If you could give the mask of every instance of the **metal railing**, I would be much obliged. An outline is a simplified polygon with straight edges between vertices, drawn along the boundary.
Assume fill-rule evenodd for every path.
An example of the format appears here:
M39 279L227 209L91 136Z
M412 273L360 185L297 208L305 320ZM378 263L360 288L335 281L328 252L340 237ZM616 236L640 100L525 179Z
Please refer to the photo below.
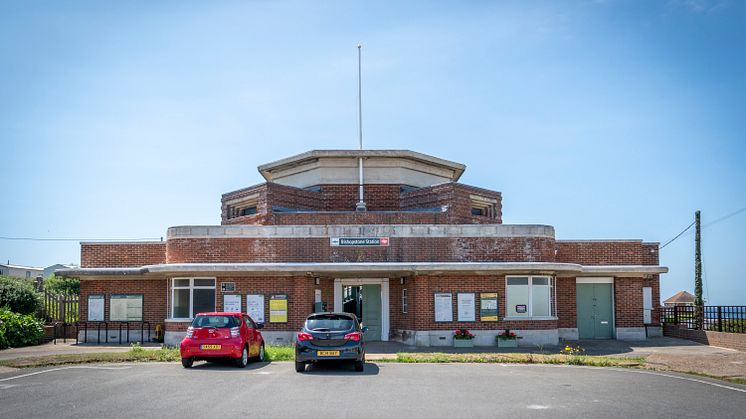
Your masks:
M151 342L151 324L147 321L137 321L135 322L84 322L76 324L79 331L82 327L83 333L83 342L88 343L89 328L96 331L96 344L102 344L102 330L103 332L103 343L109 343L109 331L117 330L118 339L114 340L121 344L124 342L128 343L132 342L130 338L130 330L140 330L140 339L136 340L139 342ZM145 338L145 333L147 329L147 341ZM123 339L126 333L126 339Z
M674 306L674 307L661 307L661 322L667 324L680 325L692 330L701 330L734 333L746 333L746 306Z

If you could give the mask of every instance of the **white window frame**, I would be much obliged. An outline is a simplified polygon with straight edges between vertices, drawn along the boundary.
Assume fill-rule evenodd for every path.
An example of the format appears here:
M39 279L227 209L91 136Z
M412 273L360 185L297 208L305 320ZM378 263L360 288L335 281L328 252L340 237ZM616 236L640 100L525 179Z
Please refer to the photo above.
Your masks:
M407 315L408 311L408 292L406 288L402 288L402 313Z
M193 307L194 289L211 289L215 291L214 295L215 295L214 307L217 307L217 292L216 288L217 280L215 277L178 277L176 278L171 278L170 289L171 302L169 316L170 314L170 319L187 320L191 320L194 318ZM177 289L189 289L189 318L174 317L174 291ZM214 282L213 286L194 286L194 280L213 280ZM176 280L189 280L189 286L174 286Z
M528 278L528 286L527 316L520 316L504 317L504 320L556 320L557 318L555 314L555 301L556 297L555 292L555 277L548 275L507 275L505 278L505 310L506 316L508 311L509 292L508 279L511 278ZM548 278L549 296L549 310L550 316L533 316L533 278ZM547 287L543 285L537 285L537 287Z

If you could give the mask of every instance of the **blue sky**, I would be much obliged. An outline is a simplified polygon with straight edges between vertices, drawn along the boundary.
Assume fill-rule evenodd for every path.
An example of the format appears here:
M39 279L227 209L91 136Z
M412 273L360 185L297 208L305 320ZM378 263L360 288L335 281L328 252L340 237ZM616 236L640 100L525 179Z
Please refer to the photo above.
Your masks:
M467 164L462 182L503 192L505 223L541 223L555 226L558 238L634 238L665 242L692 222L695 209L702 209L705 224L746 206L746 53L746 7L743 1L689 1L413 2L179 2L0 2L0 141L2 145L0 236L119 239L163 236L170 225L219 223L221 193L262 182L255 166L310 149L356 148L356 43L363 44L365 148L411 149ZM746 212L703 229L706 295L713 304L746 304ZM0 260L35 265L80 261L77 242L0 241ZM687 234L661 251L661 262L672 270L661 279L662 297L693 287L693 234Z

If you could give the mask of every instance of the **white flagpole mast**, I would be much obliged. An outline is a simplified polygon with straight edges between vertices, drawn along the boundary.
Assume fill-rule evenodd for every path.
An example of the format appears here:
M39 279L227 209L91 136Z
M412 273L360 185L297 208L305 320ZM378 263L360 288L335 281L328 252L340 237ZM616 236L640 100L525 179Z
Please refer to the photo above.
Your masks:
M359 149L362 153L363 148L362 125L362 101L361 94L362 96L361 77L361 44L357 44L358 52L358 114L359 136ZM367 209L364 200L363 171L363 158L361 153L359 160L359 201L356 206L356 211L366 211Z

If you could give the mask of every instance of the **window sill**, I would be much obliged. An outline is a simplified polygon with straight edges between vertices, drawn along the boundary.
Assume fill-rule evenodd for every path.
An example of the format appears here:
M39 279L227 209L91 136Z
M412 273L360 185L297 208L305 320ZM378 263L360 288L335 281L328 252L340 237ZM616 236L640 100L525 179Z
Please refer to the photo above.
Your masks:
M192 322L193 320L193 318L168 318L170 319L165 319L164 322L169 323L181 323Z
M558 320L558 317L551 317L553 316L548 317L544 316L545 317L503 317L503 321L519 321L523 320L528 321L547 321Z

